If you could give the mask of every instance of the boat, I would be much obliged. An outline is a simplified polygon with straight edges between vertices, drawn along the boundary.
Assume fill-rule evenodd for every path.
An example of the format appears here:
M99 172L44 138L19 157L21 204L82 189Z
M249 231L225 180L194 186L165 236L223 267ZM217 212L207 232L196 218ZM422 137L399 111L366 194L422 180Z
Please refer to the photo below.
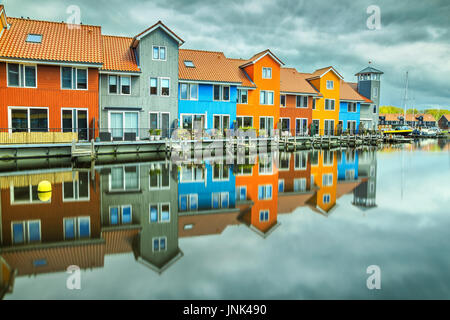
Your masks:
M391 130L387 130L383 131L383 134L386 135L396 135L407 136L412 135L413 131L413 130L411 127L407 126L399 126Z

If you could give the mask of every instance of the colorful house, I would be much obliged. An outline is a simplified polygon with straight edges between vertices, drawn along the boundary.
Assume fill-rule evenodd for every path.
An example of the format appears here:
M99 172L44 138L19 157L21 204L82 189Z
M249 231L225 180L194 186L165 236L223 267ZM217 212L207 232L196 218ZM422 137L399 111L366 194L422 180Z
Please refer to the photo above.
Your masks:
M100 126L102 130L110 132L114 140L132 139L130 140L149 138L149 129L160 129L162 137L168 137L176 126L176 120L178 116L178 73L179 47L185 42L160 21L154 25L132 38L111 36L102 36L104 64L100 72L101 117ZM125 137L131 133L133 137Z
M312 124L313 126L311 130L322 135L333 135L335 134L339 119L340 97L340 91L341 81L343 78L332 66L319 69L307 77L307 79L322 95L313 107L312 116Z
M248 60L232 59L236 68L242 69L252 82L255 84L256 88L240 88L239 97L247 97L244 99L238 98L237 109L237 121L239 126L246 127L252 127L258 130L260 135L272 134L274 129L278 128L278 124L280 112L280 72L281 66L285 64L269 50L265 50L255 55Z
M99 98L98 75L103 63L101 30L99 26L81 25L71 28L69 24L7 17L3 5L0 11L1 19L0 48L0 128L8 128L7 132L77 132L79 140L88 140L97 136L96 130L99 111Z
M337 153L338 167L338 181L353 181L358 179L358 154L357 150L353 149L346 149Z
M281 68L280 75L280 113L281 131L290 133L288 135L303 135L308 134L312 120L312 113L318 98L322 96L306 79L308 75L303 73L299 73L295 68Z
M338 127L344 132L348 132L352 134L358 132L360 123L360 115L361 103L365 102L367 99L362 96L348 83L341 80L340 95L339 122L340 126Z
M247 95L243 93L244 88L249 88L254 89L255 85L249 80L244 71L236 67L232 60L225 57L222 52L217 52L194 50L180 50L179 67L179 93L178 110L179 126L184 129L215 129L221 132L226 129L234 128L234 123L236 120L236 105L237 101L247 101Z
M376 69L370 66L355 74L358 79L356 91L368 100L361 104L360 115L360 120L363 124L365 129L376 130L378 125L379 117L380 89L382 71Z

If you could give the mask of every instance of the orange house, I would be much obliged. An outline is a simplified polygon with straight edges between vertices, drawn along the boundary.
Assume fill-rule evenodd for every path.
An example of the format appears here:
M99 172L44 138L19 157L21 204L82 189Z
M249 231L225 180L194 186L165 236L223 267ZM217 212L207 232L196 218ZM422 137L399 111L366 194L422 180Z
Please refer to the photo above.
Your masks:
M316 129L315 132L321 135L332 135L334 134L339 121L340 95L340 82L343 78L332 66L320 69L319 69L310 75L307 79L312 86L321 93L322 97L317 100L312 112L312 123Z
M97 137L97 132L91 129L96 128L99 112L99 101L98 72L102 65L102 53L101 28L97 26L82 25L74 26L63 23L14 18L7 17L3 7L1 11L0 50L0 116L0 127L3 132L77 132L80 140L87 140Z
M259 156L254 165L237 165L236 179L237 205L241 201L253 201L252 207L242 211L239 219L251 229L261 236L265 238L279 225L277 220L278 206L278 170L273 160L270 156Z
M238 125L245 126L249 126L259 130L259 134L271 134L278 124L280 113L279 109L280 105L280 67L285 64L279 59L269 50L265 50L255 55L249 60L234 60L246 73L251 80L256 85L256 89L247 90L247 88L237 88L240 90L244 90L248 95L247 103L242 103L239 99L239 94L238 92L237 115L237 119Z
M311 152L311 181L314 181L315 186L318 188L315 194L308 202L311 208L315 211L326 216L330 214L336 203L337 172L337 165L336 152L326 150L316 151Z

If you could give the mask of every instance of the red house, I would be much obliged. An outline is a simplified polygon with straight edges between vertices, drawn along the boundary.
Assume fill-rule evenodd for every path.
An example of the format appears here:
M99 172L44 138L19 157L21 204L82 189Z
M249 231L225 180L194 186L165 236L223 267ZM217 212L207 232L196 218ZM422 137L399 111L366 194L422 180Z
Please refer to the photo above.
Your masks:
M97 130L91 130L96 126L99 110L98 72L102 65L101 28L97 26L79 25L7 17L4 7L0 5L0 115L0 126L2 132L77 132L79 140L89 140L97 135Z

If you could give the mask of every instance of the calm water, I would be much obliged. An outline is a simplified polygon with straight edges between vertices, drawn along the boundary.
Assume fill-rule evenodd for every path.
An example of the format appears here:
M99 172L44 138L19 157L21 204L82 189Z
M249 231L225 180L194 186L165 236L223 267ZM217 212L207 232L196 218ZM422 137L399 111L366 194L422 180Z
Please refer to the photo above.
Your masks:
M225 166L219 160L198 165L179 165L167 163L133 163L97 167L92 171L48 171L22 175L1 177L1 256L17 273L12 293L6 294L5 299L320 299L341 299L450 298L450 151L448 142L424 141L420 144L377 150L357 150L281 153L279 159L259 156L255 164ZM65 271L70 264L81 267L81 290L68 290L66 284L69 274ZM380 266L381 273L381 290L368 290L366 268L372 265ZM44 204L37 195L37 183L46 179L52 183L51 199Z

